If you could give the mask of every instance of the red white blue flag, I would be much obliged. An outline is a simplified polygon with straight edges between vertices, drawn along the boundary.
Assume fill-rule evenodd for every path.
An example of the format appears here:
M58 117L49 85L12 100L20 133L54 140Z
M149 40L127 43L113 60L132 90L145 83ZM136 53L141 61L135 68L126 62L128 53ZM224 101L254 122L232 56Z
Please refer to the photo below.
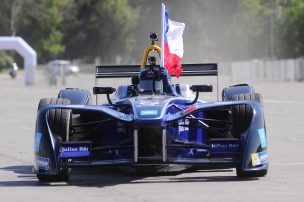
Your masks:
M164 4L162 4L162 18L161 22L162 26L161 32L162 30L161 52L161 65L165 67L168 71L170 75L176 75L177 79L179 77L182 71L182 67L180 63L183 56L183 37L182 37L185 26L185 24L180 22L176 22L169 19L168 12L166 9Z

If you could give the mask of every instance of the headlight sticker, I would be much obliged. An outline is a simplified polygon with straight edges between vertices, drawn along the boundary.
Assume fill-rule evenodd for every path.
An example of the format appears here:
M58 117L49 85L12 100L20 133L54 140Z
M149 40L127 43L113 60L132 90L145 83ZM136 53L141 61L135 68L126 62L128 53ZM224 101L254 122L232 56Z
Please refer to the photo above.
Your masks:
M251 154L252 162L252 166L256 166L267 163L268 161L268 155L266 151L262 152L256 153Z

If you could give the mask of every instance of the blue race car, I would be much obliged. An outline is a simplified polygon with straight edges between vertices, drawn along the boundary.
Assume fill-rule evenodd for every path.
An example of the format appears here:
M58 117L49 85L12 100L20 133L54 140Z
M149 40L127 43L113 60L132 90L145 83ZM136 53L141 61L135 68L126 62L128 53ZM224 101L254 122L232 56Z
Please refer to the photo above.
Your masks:
M60 91L57 98L43 99L39 102L37 117L34 148L35 158L34 170L39 181L45 182L58 181L65 181L69 179L70 169L74 167L105 166L124 166L136 169L145 168L156 171L161 168L182 165L193 170L203 169L236 168L236 174L240 177L261 177L267 175L268 165L266 130L261 96L250 86L246 84L234 85L222 90L222 101L212 102L205 102L198 99L200 92L211 92L214 88L210 85L203 85L173 84L163 68L156 65L150 56L150 64L144 67L134 65L122 66L96 66L96 87L92 90L96 97L96 105L92 104L91 93L83 89L68 88ZM183 64L182 76L218 76L217 64ZM104 78L122 78L125 77L133 78L130 84L120 86L116 89L111 87L101 87L97 85L97 79ZM106 94L108 102L104 104L98 104L97 94ZM109 96L116 91L115 96Z

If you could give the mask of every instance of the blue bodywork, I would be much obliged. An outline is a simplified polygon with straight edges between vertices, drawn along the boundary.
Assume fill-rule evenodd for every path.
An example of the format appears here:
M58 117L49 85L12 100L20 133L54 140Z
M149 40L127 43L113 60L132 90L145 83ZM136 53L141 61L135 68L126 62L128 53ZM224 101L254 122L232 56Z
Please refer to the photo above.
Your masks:
M38 111L35 144L35 154L36 158L41 157L49 159L49 169L45 172L52 173L56 173L59 167L58 157L60 157L60 150L61 144L59 139L54 135L49 127L47 119L49 109L71 109L73 113L88 112L92 111L107 115L122 123L128 122L135 126L133 130L137 130L142 125L152 125L159 126L162 130L166 130L166 134L176 141L190 144L193 143L193 148L181 147L171 148L167 147L167 156L163 162L163 157L159 158L159 162L151 162L151 164L203 164L222 163L230 166L242 162L243 170L257 169L251 164L252 154L266 151L267 147L262 147L259 132L259 130L265 128L261 103L254 101L214 102L210 103L200 103L196 104L194 109L188 112L187 111L191 106L180 105L184 110L180 111L171 106L175 103L181 102L181 98L169 97L162 99L150 97L144 98L133 98L122 101L131 103L135 113L131 115L119 112L106 106L98 105L99 106L89 105L49 105L45 106ZM173 127L172 123L176 121L183 123L188 122L183 118L191 114L197 114L198 119L204 117L204 110L216 108L229 108L234 105L238 105L243 104L250 105L254 112L251 124L247 131L243 134L239 140L231 139L226 139L213 140L211 147L219 145L216 149L208 148L196 148L198 146L206 144L206 130L200 128L196 128L197 123L192 122L193 127L189 129L182 127ZM99 160L95 163L93 159L82 159L76 164L71 163L71 166L118 164L140 164L140 160L134 161L134 148L117 149L116 148L105 151L112 155L112 159ZM121 142L124 138L125 133L116 130L111 133L104 135L104 141L110 145ZM235 148L222 148L226 144L235 144ZM35 167L36 171L42 170L36 163ZM151 114L147 113L141 114L146 110L150 110ZM266 163L258 168L268 167ZM152 103L156 105L151 106Z
M67 105L51 104L46 105L39 109L37 115L34 152L35 152L35 161L34 168L36 173L40 174L55 175L59 173L60 168L67 167L116 165L136 166L141 165L147 166L180 164L185 165L194 165L198 167L206 167L211 166L225 168L239 167L244 171L266 170L268 166L266 132L262 103L256 101L248 100L213 102L198 101L190 105L194 95L186 96L184 91L177 96L165 95L139 95L133 96L128 93L128 86L121 86L112 100L114 104L92 105L85 103L71 104ZM49 125L48 120L49 112L53 109L66 109L71 110L72 121L71 128L71 141L63 142ZM231 133L231 118L232 108L238 105L249 106L252 111L252 115L250 123L245 131L237 137ZM85 132L75 132L80 125ZM81 124L75 122L80 118ZM85 99L72 99L76 100L87 100ZM89 124L101 123L96 125Z

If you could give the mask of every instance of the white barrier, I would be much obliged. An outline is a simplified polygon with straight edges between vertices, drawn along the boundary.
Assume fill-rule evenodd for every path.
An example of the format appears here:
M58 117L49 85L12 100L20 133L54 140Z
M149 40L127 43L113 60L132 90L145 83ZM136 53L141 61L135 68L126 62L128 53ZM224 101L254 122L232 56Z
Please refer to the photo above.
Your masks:
M26 85L30 85L34 84L35 78L35 72L37 64L37 56L36 51L29 46L21 37L0 37L0 49L10 50L14 50L18 52L24 59L25 79L25 83Z
M300 58L300 59L273 60L257 60L237 62L223 63L219 63L219 73L220 75L229 77L231 81L249 80L250 81L304 81L304 60Z

